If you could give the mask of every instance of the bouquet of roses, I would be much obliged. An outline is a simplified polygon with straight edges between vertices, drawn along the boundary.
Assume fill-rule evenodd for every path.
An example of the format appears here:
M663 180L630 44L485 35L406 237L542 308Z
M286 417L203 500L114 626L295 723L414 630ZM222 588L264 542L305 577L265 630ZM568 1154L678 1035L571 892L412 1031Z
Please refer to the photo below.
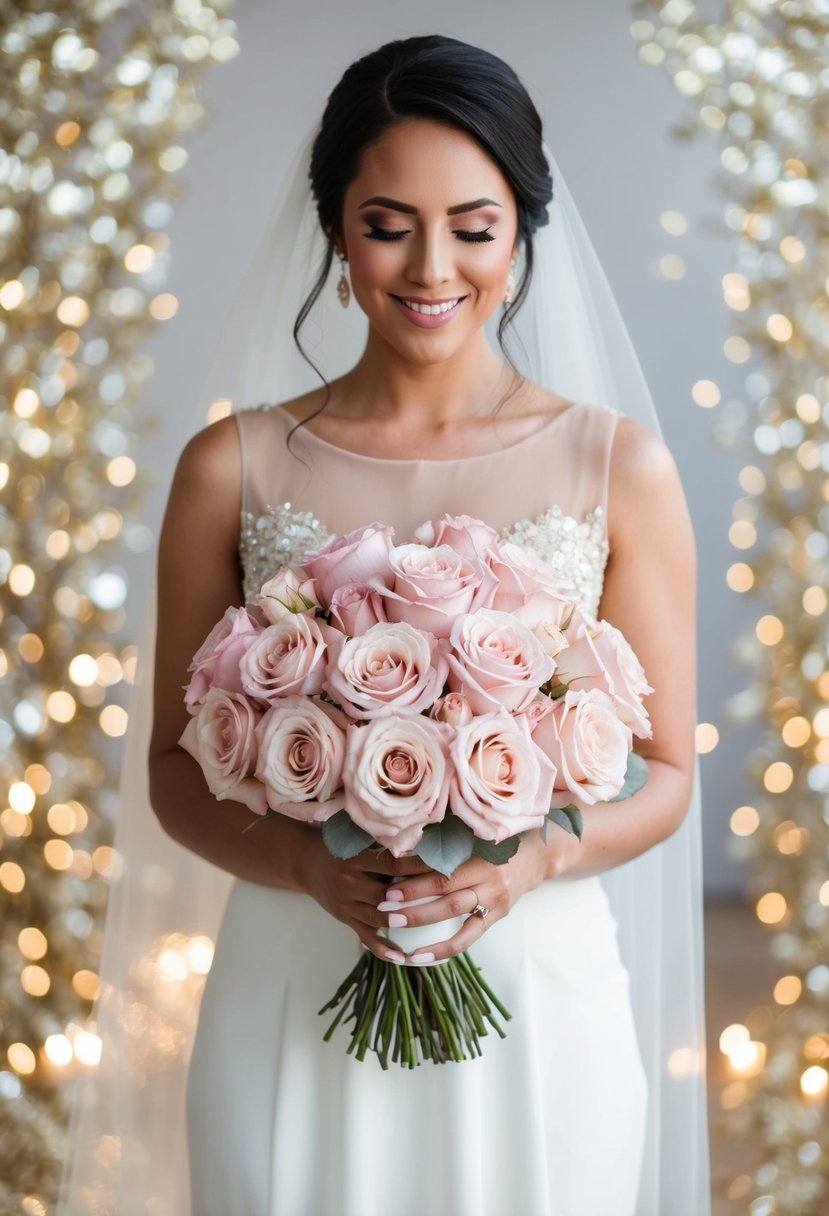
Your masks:
M185 701L192 716L178 742L197 759L216 798L240 801L264 820L278 814L320 824L324 842L336 857L346 859L370 847L399 857L412 852L446 876L474 854L498 865L510 861L525 832L555 824L581 839L582 817L572 797L590 804L629 796L644 784L648 766L631 748L632 736L652 737L642 696L653 691L635 654L619 630L584 611L570 582L475 518L446 516L420 525L408 544L395 545L392 527L376 523L333 538L302 558L299 570L283 565L245 607L230 607L192 659ZM325 1039L342 1019L354 1021L349 1049L361 1059L372 1049L386 1069L389 1057L407 1067L480 1055L480 1037L509 1015L466 952L435 964L397 965L366 951L322 1012L340 1007ZM461 922L427 926L433 942L452 936ZM397 946L416 929L385 931Z

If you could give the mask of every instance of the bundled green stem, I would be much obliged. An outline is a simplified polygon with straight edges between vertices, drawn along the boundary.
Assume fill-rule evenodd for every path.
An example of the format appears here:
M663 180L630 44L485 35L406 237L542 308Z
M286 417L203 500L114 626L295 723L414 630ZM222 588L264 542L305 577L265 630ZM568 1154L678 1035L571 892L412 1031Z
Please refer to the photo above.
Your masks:
M506 1034L497 1015L508 1021L511 1016L484 981L480 969L465 952L433 966L402 965L386 962L367 950L319 1014L339 1009L323 1037L328 1042L339 1024L353 1022L347 1053L362 1061L370 1050L375 1052L383 1069L388 1069L390 1060L410 1069L428 1060L434 1063L457 1062L482 1055L479 1039L488 1034L487 1022L502 1039Z

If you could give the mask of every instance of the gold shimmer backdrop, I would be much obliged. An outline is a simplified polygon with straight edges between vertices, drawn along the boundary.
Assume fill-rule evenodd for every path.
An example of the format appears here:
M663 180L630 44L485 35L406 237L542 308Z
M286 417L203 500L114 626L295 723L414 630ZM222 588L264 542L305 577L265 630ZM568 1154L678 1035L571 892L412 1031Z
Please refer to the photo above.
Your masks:
M71 0L51 4L10 0L0 8L0 367L0 530L0 767L0 918L0 1213L52 1213L65 1141L68 1082L99 1059L94 1010L105 904L121 865L111 846L120 750L137 651L126 631L129 558L152 549L155 538L140 517L149 483L134 457L155 423L145 407L154 367L144 348L178 306L165 287L171 253L165 231L181 193L188 138L210 116L201 94L204 69L233 59L245 43L230 16L231 0ZM780 974L762 1004L722 1031L719 1044L732 1078L721 1094L722 1118L713 1135L749 1143L755 1164L729 1181L725 1194L749 1216L819 1216L829 1210L829 685L826 589L829 585L828 175L829 5L826 0L744 0L716 4L716 22L688 0L630 3L630 43L616 48L667 74L687 107L688 119L671 131L677 142L705 139L723 201L710 225L728 239L732 266L721 282L731 327L721 340L742 388L725 396L715 380L696 380L692 400L712 412L712 438L740 460L739 489L727 537L734 556L725 574L730 592L751 604L752 629L733 640L731 654L745 671L744 686L721 710L729 723L755 723L761 744L733 761L752 782L751 804L730 808L731 848L749 863L749 895ZM211 943L191 941L178 950L160 944L153 982L176 986L209 970ZM720 742L716 724L704 722L697 727L697 751L710 754ZM659 217L664 231L682 240L687 220L676 210ZM683 277L683 258L670 252L659 263L664 279ZM383 40L366 30L366 48Z

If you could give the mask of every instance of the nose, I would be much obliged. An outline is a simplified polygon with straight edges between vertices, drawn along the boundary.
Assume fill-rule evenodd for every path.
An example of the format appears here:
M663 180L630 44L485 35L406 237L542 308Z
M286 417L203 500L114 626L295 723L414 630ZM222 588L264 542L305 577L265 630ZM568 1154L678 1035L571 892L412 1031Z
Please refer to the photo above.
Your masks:
M432 286L449 280L453 273L449 242L444 234L436 229L422 228L410 246L411 254L407 274L411 281L423 286Z

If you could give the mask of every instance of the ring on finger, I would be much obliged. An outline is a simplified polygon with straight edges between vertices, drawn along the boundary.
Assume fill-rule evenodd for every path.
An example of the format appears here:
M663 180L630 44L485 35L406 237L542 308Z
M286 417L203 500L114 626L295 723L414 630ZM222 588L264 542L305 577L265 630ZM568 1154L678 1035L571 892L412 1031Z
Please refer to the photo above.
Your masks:
M490 909L482 904L479 900L477 894L473 888L472 892L475 899L475 905L470 914L471 915L478 915L485 922L488 915L489 915Z

